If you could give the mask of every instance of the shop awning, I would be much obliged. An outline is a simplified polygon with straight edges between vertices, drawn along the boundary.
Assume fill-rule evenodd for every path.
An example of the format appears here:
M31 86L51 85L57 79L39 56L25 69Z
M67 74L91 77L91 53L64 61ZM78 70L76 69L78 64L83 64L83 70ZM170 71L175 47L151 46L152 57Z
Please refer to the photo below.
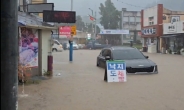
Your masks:
M177 35L165 35L160 37L165 38L175 37L179 35Z
M18 21L18 26L26 26L26 23L22 21Z
M20 27L24 27L36 29L51 30L57 30L59 28L55 27L50 27L46 26L34 25L30 25L28 24L24 26L20 26Z
M19 12L18 15L18 26L20 27L24 27L37 29L50 30L57 30L58 28L53 25L49 23L43 22L42 19L35 16L24 13Z

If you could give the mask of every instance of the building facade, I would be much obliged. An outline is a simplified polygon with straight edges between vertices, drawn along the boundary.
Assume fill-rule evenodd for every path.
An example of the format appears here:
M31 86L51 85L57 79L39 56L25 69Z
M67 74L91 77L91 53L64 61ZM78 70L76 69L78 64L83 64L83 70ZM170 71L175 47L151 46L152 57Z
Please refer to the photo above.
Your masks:
M47 0L19 0L19 4L18 5L19 7L19 11L23 12L27 12L27 6L25 5L29 4L33 4L42 3L47 3ZM42 18L43 18L43 13L33 13L35 14Z
M164 46L163 36L162 38L163 34L164 36L163 31L163 24L166 23L170 23L177 22L183 20L184 20L184 12L178 11L172 11L168 9L164 8L163 4L159 4L153 7L148 8L141 11L141 27L142 33L141 37L143 38L143 46L149 47L150 45L155 46L156 50L156 52L161 52L161 51Z
M140 40L140 34L139 34L141 31L141 12L139 11L127 11L126 8L122 8L122 29L126 29L129 30L130 34L128 35L123 35L122 38L122 43L129 43L132 39L135 43L137 40Z

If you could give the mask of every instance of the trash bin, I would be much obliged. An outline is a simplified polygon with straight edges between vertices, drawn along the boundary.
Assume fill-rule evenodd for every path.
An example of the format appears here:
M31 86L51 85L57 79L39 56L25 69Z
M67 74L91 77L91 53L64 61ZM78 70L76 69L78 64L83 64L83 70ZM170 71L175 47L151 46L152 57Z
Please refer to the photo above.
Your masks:
M143 52L147 52L147 47L143 47Z
M133 41L130 41L130 47L133 47Z

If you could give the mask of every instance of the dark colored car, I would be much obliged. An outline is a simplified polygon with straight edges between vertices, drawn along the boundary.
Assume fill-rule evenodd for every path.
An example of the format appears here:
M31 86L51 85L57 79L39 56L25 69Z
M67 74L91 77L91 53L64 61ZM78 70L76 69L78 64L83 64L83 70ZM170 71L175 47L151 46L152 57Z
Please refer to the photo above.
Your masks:
M66 42L61 45L63 45L63 49L66 50L67 50L67 42Z
M86 48L91 49L102 49L103 48L110 47L112 45L106 44L100 44L99 42L95 41L91 41L86 44Z
M116 47L111 47L102 49L102 50L98 56L97 59L96 65L100 67L106 68L106 61L109 60L121 60L125 61L126 65L126 69L127 73L131 73L135 74L142 73L153 73L157 74L158 73L158 69L157 64L152 61L149 58L148 60L148 56L143 55L138 49L131 47L118 47L114 46Z

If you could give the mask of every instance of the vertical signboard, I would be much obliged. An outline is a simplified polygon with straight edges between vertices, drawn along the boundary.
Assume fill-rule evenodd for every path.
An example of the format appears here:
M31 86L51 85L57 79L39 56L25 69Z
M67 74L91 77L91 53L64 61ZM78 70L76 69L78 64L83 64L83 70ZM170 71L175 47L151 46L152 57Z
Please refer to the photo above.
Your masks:
M107 82L126 82L127 81L126 72L126 65L124 61L108 61L106 62L107 76Z
M76 35L76 25L72 26L71 27L71 35Z

